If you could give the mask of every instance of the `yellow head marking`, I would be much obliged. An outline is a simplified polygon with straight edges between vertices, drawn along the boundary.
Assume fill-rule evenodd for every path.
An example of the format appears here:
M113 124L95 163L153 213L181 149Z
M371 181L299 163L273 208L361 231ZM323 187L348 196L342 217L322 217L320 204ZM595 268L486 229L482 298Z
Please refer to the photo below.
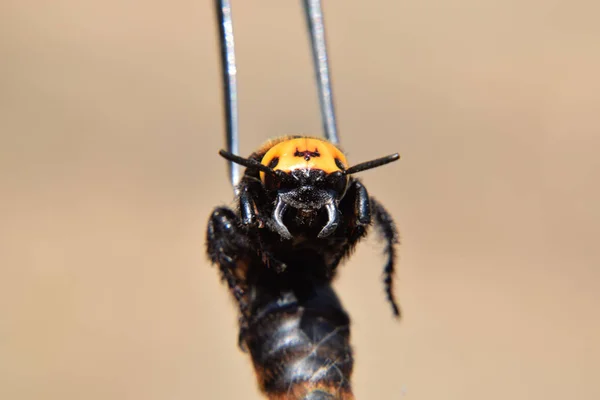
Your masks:
M268 166L276 170L281 170L287 173L297 169L317 169L322 170L327 173L331 173L343 170L337 165L336 160L342 165L344 170L348 168L348 163L343 153L335 146L327 141L315 138L296 138L283 141L275 145L268 150L260 162L264 165ZM264 183L264 173L260 172L261 178Z

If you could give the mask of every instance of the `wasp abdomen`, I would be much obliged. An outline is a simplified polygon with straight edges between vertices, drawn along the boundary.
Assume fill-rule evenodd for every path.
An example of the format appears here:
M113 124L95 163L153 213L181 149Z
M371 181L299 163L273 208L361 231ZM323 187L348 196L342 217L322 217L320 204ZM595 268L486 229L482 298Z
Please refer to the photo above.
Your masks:
M350 381L353 365L352 351L349 340L349 319L329 285L314 289L307 299L280 304L281 299L275 308L272 303L265 306L269 310L251 323L246 335L245 342L250 351L261 388L272 399L324 400L337 399L353 399L351 392Z

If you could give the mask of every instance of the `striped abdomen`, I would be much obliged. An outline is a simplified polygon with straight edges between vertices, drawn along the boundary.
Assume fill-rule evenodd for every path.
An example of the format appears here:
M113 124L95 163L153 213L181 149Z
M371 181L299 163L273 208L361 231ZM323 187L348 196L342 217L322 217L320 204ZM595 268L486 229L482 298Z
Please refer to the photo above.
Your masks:
M266 304L255 313L248 328L243 334L242 340L250 352L261 389L269 399L328 400L339 399L348 400L353 399L350 382L353 366L352 350L350 345L349 318L331 287L326 285L309 289L311 294L299 296L291 291Z

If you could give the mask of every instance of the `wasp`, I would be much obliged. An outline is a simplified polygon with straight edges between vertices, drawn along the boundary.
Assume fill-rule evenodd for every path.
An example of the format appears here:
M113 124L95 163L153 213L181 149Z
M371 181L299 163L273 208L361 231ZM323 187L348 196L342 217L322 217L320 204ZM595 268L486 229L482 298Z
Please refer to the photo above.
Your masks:
M336 146L325 139L303 136L288 136L270 141L246 158L221 150L221 156L246 168L237 189L237 205L235 209L217 207L210 216L207 231L207 252L212 263L217 265L239 307L240 317L240 345L251 352L263 391L270 393L286 393L294 383L313 379L316 383L341 390L351 372L352 358L349 342L349 319L330 286L340 263L350 255L358 242L367 235L371 226L376 226L385 243L384 288L394 315L399 316L400 312L392 290L398 234L394 221L382 205L370 195L362 183L354 174L399 160L399 155L395 154L350 166L343 152ZM325 359L316 363L317 355L324 351ZM316 380L320 370L323 376Z

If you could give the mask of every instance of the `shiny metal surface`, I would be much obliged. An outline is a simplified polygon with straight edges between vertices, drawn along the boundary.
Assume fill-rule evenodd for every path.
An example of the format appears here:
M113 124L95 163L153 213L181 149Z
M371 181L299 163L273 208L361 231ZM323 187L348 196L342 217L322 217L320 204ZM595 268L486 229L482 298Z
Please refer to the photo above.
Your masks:
M233 26L231 8L231 4L229 0L216 0L215 3L219 33L219 42L221 57L221 64L223 84L223 95L225 119L226 147L228 151L234 154L239 154L238 106L237 89L237 70L235 58L235 52ZM231 184L235 187L239 181L240 177L240 166L230 161L228 161L228 168Z
M310 38L315 72L319 96L324 133L325 137L334 144L339 144L333 94L330 76L325 31L325 24L320 0L303 0L304 7Z

